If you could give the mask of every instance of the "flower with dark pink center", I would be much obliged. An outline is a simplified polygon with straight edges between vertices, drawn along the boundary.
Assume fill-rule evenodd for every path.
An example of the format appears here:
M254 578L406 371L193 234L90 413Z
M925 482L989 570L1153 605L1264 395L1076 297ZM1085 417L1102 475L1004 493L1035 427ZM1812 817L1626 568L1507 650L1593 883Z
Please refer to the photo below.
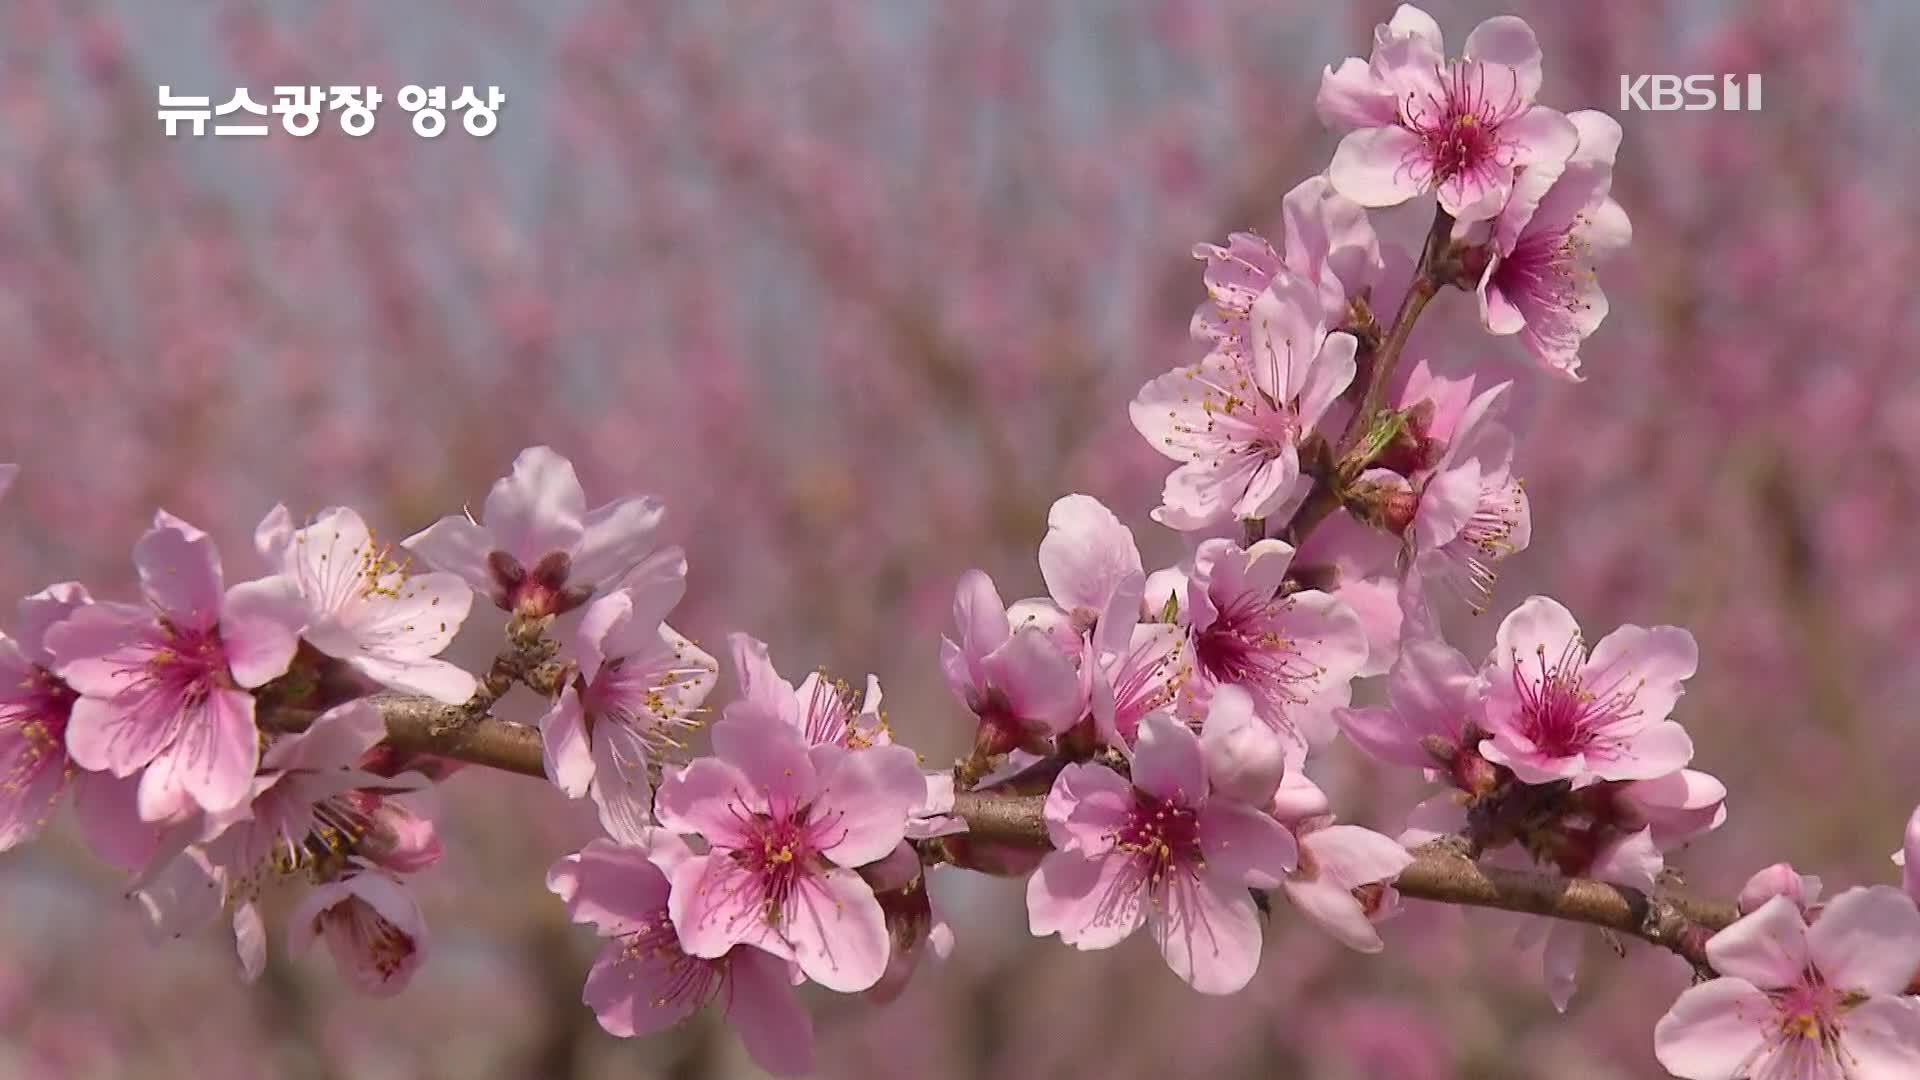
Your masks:
M1364 207L1392 206L1437 189L1440 206L1460 223L1490 219L1506 205L1519 169L1564 163L1576 147L1578 135L1566 116L1533 102L1541 83L1541 55L1535 36L1524 21L1508 15L1486 20L1469 36L1463 58L1447 59L1438 26L1422 12L1406 4L1377 35L1374 56L1362 67L1354 59L1322 78L1321 115L1335 126L1353 128L1337 149L1327 173L1336 191Z
M1263 540L1244 550L1228 540L1209 540L1200 545L1187 586L1187 615L1192 644L1193 677L1186 683L1188 701L1203 708L1216 685L1234 685L1248 691L1260 716L1302 751L1331 734L1331 712L1350 702L1351 682L1367 659L1367 633L1356 614L1334 596L1315 590L1286 590L1285 579L1294 549L1279 540Z
M1549 598L1536 595L1503 619L1488 674L1489 688L1483 721L1489 736L1479 744L1483 756L1507 767L1524 783L1537 784L1566 779L1578 787L1600 780L1647 780L1675 772L1690 761L1693 745L1684 729L1668 717L1697 665L1698 653L1693 637L1682 628L1623 626L1601 640L1589 655L1576 622L1566 608Z
M1297 851L1291 835L1264 811L1212 790L1200 735L1162 711L1142 721L1132 763L1132 782L1100 764L1071 764L1057 776L1044 811L1053 847L1027 885L1030 927L1036 936L1058 933L1065 943L1084 950L1112 948L1145 924L1173 972L1203 993L1229 994L1245 986L1257 969L1261 944L1260 922L1249 888L1276 888L1296 865Z
M68 751L80 767L124 777L141 774L137 803L143 820L181 821L197 810L222 813L244 803L261 753L251 691L287 671L306 615L291 580L273 576L224 588L218 555L208 535L163 511L136 546L135 557L147 605L95 604L81 607L46 635L57 673L79 694L67 732Z
M714 757L700 758L663 781L654 806L661 826L679 834L704 836L709 851L686 859L673 869L670 910L683 947L691 955L717 960L738 944L751 946L796 962L808 978L841 992L865 990L881 978L888 961L888 930L872 889L855 869L888 856L906 835L909 814L927 800L928 789L910 749L885 745L852 752L837 746L808 747L800 732L787 726L724 720L713 728Z

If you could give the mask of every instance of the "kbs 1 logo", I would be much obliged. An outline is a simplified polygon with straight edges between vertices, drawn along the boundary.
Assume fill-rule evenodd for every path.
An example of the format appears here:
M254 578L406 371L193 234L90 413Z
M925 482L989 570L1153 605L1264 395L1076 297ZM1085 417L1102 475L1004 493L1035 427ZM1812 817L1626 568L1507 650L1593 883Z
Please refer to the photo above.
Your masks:
M1725 111L1760 111L1762 103L1762 78L1760 74L1736 75L1647 75L1631 76L1623 74L1620 78L1620 111L1702 111L1718 109Z

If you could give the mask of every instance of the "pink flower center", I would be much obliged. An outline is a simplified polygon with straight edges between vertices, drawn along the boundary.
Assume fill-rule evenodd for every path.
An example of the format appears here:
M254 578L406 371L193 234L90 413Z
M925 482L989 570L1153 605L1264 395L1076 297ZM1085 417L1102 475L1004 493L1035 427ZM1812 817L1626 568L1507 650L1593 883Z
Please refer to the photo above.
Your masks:
M694 726L695 720L683 704L681 688L692 685L709 672L702 667L680 664L655 665L635 662L633 657L615 657L604 662L583 694L583 704L588 714L589 733L598 722L614 722L631 731L648 751L661 755L670 750L685 750L679 735ZM684 660L677 646L675 660ZM647 763L641 760L635 767L644 768Z
M1449 558L1453 582L1476 613L1486 610L1498 575L1493 566L1516 551L1512 536L1518 527L1525 497L1523 485L1518 480L1506 479L1497 484L1483 485L1475 509L1454 539L1443 546L1442 550Z
M823 849L833 845L827 834L833 822L826 819L812 820L812 807L802 806L786 814L754 815L747 823L747 843L731 852L732 857L746 869L761 893L759 907L767 923L777 927L782 923L800 885L821 868Z
M690 1013L712 1000L724 981L726 962L692 957L684 952L666 910L661 909L621 938L623 958L651 967L657 972L653 984L660 990L650 1002L655 1009L675 1006Z
M1221 610L1211 624L1195 637L1194 658L1203 672L1215 681L1245 687L1267 716L1277 716L1288 706L1306 702L1305 686L1321 676L1322 669L1302 656L1295 642L1284 633L1280 618L1291 602L1285 599L1263 601L1243 596Z
M810 692L802 702L804 735L811 746L836 745L859 750L881 743L889 737L884 717L872 726L861 726L855 723L861 716L863 696L843 681L829 679L823 670L812 677Z
M1797 985L1769 993L1777 1009L1778 1025L1769 1035L1769 1043L1789 1059L1812 1065L1816 1062L1845 1060L1840 1042L1841 1032L1840 1018L1845 1009L1857 1002L1825 982L1816 971L1809 970Z
M1149 888L1158 890L1173 874L1190 871L1202 862L1197 812L1189 807L1136 792L1136 801L1131 814L1116 836L1116 849L1132 854L1141 882Z
M33 665L19 685L0 701L0 743L11 750L12 766L0 779L0 791L24 790L48 768L64 768L66 763L65 734L73 703L79 697L65 682L38 665Z
M1404 165L1425 183L1439 184L1463 176L1482 176L1513 167L1513 142L1501 137L1500 126L1526 109L1527 103L1519 91L1517 80L1488 79L1488 64L1457 59L1438 69L1440 90L1421 99L1411 94L1400 105L1400 124L1420 138L1418 156Z
M1576 637L1569 640L1561 655L1550 663L1544 644L1536 649L1536 670L1530 676L1516 654L1513 665L1513 684L1520 703L1522 734L1543 753L1553 757L1569 757L1608 742L1611 728L1636 716L1634 689L1597 691L1587 687L1582 679L1586 658L1582 642Z
M148 659L129 689L165 702L173 712L199 708L214 690L232 687L224 645L216 628L179 628L163 621L160 625L158 641L150 643Z

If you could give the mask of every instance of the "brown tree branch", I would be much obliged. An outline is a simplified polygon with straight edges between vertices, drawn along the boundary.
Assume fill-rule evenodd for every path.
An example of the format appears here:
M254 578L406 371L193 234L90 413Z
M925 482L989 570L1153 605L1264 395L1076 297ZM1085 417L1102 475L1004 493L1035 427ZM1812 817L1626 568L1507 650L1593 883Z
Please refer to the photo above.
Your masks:
M1704 944L1709 936L1739 917L1734 905L1664 892L1653 894L1600 881L1482 865L1442 845L1430 845L1415 852L1415 859L1393 885L1403 896L1432 902L1506 910L1595 925L1669 949L1699 965L1705 964ZM544 777L540 740L536 729L414 696L382 693L370 699L386 718L389 744L400 751L435 755L526 776ZM954 813L966 821L973 837L1028 847L1049 846L1043 813L1044 796L964 792L956 795ZM282 733L304 730L316 716L311 709L267 708L260 715L263 728Z

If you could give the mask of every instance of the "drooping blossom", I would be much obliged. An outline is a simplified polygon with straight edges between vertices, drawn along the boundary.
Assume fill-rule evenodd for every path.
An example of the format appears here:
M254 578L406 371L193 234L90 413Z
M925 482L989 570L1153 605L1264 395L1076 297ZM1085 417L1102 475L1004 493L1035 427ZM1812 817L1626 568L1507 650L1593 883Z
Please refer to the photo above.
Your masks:
M1380 245L1364 209L1335 192L1324 175L1303 180L1283 198L1284 256L1265 238L1249 231L1230 234L1226 247L1205 243L1194 246L1193 256L1206 262L1203 279L1209 297L1194 312L1191 327L1194 338L1212 343L1219 352L1240 361L1250 357L1250 327L1254 304L1283 270L1311 284L1319 294L1319 309L1339 321L1351 300L1367 293L1385 268Z
M459 576L441 572L415 574L385 546L378 544L358 513L342 506L323 511L308 525L296 530L285 506L275 506L256 531L256 546L274 569L297 585L308 618L301 637L323 653L342 661L370 679L398 691L421 694L455 705L471 699L477 684L471 673L436 656L454 640L469 611L473 594Z
M289 916L288 953L297 957L308 951L317 939L324 939L340 973L362 992L374 996L390 996L403 990L425 959L430 943L427 925L417 902L401 878L376 868L356 868L343 877L315 886Z
M959 640L942 637L941 664L947 683L960 702L978 718L978 747L991 755L1018 749L1042 753L1053 736L1065 732L1083 713L1081 681L1070 659L1044 630L1031 626L1014 627L989 576L975 569L963 575L955 590L954 615Z
M743 944L795 961L808 978L841 993L868 989L881 978L888 960L888 930L872 889L855 870L889 855L904 837L910 812L928 796L912 750L882 745L854 752L831 746L810 749L799 732L785 726L723 720L713 728L714 757L702 757L664 779L654 806L661 825L679 834L704 836L708 852L682 860L671 872L670 911L683 948L694 956L716 959Z
M1290 799L1305 802L1306 813L1281 817L1296 839L1299 850L1298 864L1282 881L1282 891L1298 911L1348 948L1374 954L1385 948L1374 924L1397 910L1398 895L1390 884L1412 861L1412 855L1394 839L1358 826L1341 824L1324 810L1325 796L1302 798L1301 786L1313 786L1303 777L1298 778ZM1364 903L1355 890L1374 885Z
M1294 550L1279 540L1261 540L1246 550L1226 539L1205 540L1197 550L1187 589L1188 630L1192 641L1193 677L1185 684L1190 705L1204 708L1215 685L1238 685L1249 693L1260 716L1302 751L1332 734L1331 712L1350 702L1351 681L1366 660L1367 638L1356 614L1328 594L1310 589L1286 592L1282 587Z
M804 1076L814 1071L812 1022L792 989L791 962L754 948L738 945L717 958L698 957L685 952L670 916L670 874L692 854L683 840L663 830L651 830L640 845L622 845L603 838L556 862L547 873L547 887L565 903L573 922L592 925L606 941L589 970L582 997L605 1031L622 1038L646 1036L671 1028L711 1002L719 1002L753 1060L763 1069L780 1076Z
M1578 133L1578 145L1562 169L1545 164L1521 171L1510 199L1492 223L1494 254L1477 287L1483 326L1493 334L1519 334L1527 350L1549 371L1572 380L1580 380L1578 349L1602 322L1609 308L1595 271L1599 261L1628 246L1632 228L1626 213L1609 194L1615 155L1623 133L1617 121L1598 111L1578 111L1567 116Z
M1202 993L1225 994L1244 988L1258 966L1261 943L1260 922L1249 888L1274 888L1297 863L1293 836L1260 809L1211 792L1201 737L1166 713L1154 713L1141 723L1129 780L1098 764L1070 764L1058 775L1047 798L1045 814L1052 847L1027 885L1029 924L1036 937L1057 933L1066 944L1085 950L1112 948L1145 924L1173 972Z
M50 587L20 602L17 638L0 633L0 852L37 837L75 771L66 748L66 731L76 694L50 668L54 661L43 644L46 630L79 607L92 601L84 588L75 582Z
M1519 169L1563 164L1576 147L1579 135L1566 116L1533 102L1542 82L1541 53L1531 27L1518 17L1502 16L1483 21L1468 38L1463 57L1448 60L1438 25L1420 9L1402 4L1391 22L1377 30L1373 55L1364 66L1354 57L1324 75L1318 102L1320 114L1332 127L1351 129L1337 148L1327 173L1335 191L1365 207L1393 206L1437 188L1440 207L1461 223L1493 218L1508 201Z
M1714 970L1723 976L1687 989L1654 1028L1655 1055L1666 1069L1685 1080L1732 1080L1739 1077L1790 1077L1807 1080L1889 1080L1920 1075L1920 1009L1902 995L1920 966L1920 913L1910 898L1890 886L1850 889L1827 903L1810 926L1790 895L1777 895L1708 940L1705 952Z
M218 553L208 535L162 510L133 553L147 605L93 604L78 608L45 636L57 673L78 693L67 732L68 751L79 766L125 778L139 772L138 811L145 821L178 821L197 811L226 812L245 802L260 756L252 690L287 671L306 615L291 580L277 575L224 588Z
M1502 621L1487 678L1490 682L1484 725L1490 736L1479 745L1482 755L1509 768L1525 783L1538 784L1566 778L1579 786L1599 780L1649 779L1677 771L1691 759L1692 743L1684 729L1668 717L1697 665L1698 651L1692 635L1680 628L1623 626L1600 641L1589 655L1578 626L1566 608L1548 597L1529 598Z
M684 564L676 564L679 572L654 575L603 595L587 607L566 651L578 667L578 677L565 687L539 723L548 776L571 797L591 796L608 835L625 842L636 842L651 821L651 775L694 722L694 714L713 688L718 668L716 660L663 621L684 592Z
M540 615L569 611L585 603L596 591L614 585L651 558L680 561L678 550L655 550L655 533L665 512L657 498L627 496L588 511L585 494L570 461L547 446L537 446L521 451L509 475L495 482L486 500L481 523L464 514L450 515L404 541L404 545L437 568L456 574L504 610Z
M1168 476L1154 519L1181 531L1198 530L1232 520L1284 516L1306 493L1299 462L1300 445L1355 378L1357 339L1350 333L1330 331L1315 288L1301 277L1282 271L1250 306L1247 355L1240 359L1217 350L1195 366L1176 369L1145 384L1129 408L1134 427L1161 454L1181 464Z
M264 971L266 940L260 902L266 887L305 875L326 881L377 866L389 870L418 870L438 859L441 850L430 826L387 799L427 786L420 776L382 777L359 768L369 750L386 735L385 723L377 708L363 698L324 712L305 731L280 737L265 750L247 802L228 812L207 815L176 830L177 845L160 857L168 861L143 873L138 892L157 928L174 936L194 931L230 912L243 973L250 982Z

